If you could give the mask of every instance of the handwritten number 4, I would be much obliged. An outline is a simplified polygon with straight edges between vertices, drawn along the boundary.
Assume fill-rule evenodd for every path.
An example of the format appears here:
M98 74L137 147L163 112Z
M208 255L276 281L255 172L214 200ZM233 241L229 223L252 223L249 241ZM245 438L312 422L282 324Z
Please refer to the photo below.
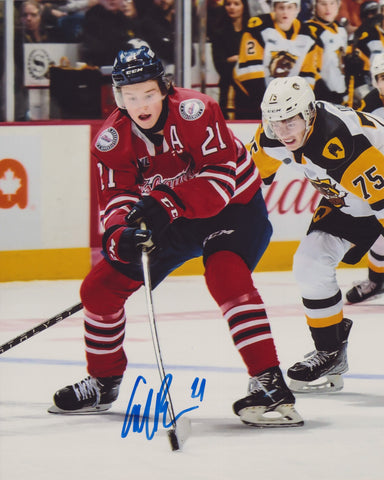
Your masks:
M191 398L200 398L201 403L203 401L203 397L205 392L206 380L205 378L201 380L200 388L199 385L199 377L196 377L191 387L192 392L191 394Z

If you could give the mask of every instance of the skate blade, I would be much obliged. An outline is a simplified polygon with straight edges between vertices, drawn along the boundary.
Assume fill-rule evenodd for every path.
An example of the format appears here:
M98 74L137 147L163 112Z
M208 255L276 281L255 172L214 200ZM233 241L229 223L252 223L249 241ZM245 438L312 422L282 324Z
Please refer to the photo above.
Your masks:
M343 389L344 383L342 375L337 374L333 375L327 375L316 380L312 382L308 382L296 380L291 379L289 386L290 390L295 393L314 394L324 394L337 392Z
M292 404L283 404L278 406L272 411L267 411L267 408L263 406L258 406L248 407L241 410L238 413L242 422L249 426L262 428L281 427L294 427L303 426L305 423Z
M70 415L97 414L105 412L105 411L110 409L112 404L103 404L95 407L91 406L76 410L65 410L61 409L55 405L53 405L47 409L47 412L50 413L55 414Z

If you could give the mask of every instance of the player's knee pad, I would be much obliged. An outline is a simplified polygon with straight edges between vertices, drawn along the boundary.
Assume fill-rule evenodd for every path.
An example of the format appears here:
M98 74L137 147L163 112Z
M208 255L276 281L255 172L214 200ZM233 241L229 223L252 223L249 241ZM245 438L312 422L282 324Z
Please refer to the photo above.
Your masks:
M85 278L82 283L80 290L80 295L84 308L89 311L99 315L108 315L120 311L123 307L128 297L142 285L142 283L131 279L122 274L115 269L107 261L103 260L94 267Z
M336 276L336 268L350 246L350 242L323 232L315 231L306 236L302 241L294 256L293 265L293 272L295 279L302 291L302 296L308 298L320 298L324 295L328 296L338 291Z
M242 258L234 252L228 251L219 251L209 256L205 265L205 278L208 289L219 306L226 304L230 299L237 298L251 291L255 290L252 279L251 273L248 267Z

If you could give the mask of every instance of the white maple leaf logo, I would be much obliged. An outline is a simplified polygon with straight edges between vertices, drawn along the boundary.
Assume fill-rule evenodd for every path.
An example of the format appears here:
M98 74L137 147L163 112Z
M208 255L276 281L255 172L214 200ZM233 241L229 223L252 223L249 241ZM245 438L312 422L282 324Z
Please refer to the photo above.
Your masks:
M0 190L4 193L2 194L7 195L9 200L12 195L15 195L21 186L21 181L19 177L15 176L15 175L14 171L9 168L4 172L4 176L0 178Z

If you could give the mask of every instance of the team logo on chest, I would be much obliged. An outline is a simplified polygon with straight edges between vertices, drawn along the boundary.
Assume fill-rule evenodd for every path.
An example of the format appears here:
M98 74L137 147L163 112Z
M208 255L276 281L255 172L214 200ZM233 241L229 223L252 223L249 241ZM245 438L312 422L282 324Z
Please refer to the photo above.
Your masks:
M328 141L323 150L322 155L327 158L330 159L341 159L345 158L345 150L342 143L341 142L338 137L335 137Z
M190 100L185 100L180 104L179 109L180 114L182 118L188 121L193 121L201 117L205 110L205 105L201 100L197 99L188 99Z
M101 133L97 139L96 143L96 147L99 151L104 152L110 151L111 150L117 145L119 137L118 133L115 128L111 127L109 127Z

